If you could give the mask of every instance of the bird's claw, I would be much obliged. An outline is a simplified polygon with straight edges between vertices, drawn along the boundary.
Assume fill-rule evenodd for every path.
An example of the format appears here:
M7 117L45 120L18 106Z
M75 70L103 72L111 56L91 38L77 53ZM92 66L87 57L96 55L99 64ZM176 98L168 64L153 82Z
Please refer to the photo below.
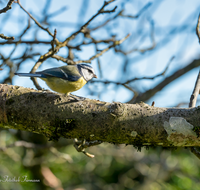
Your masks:
M77 101L82 101L86 99L86 98L73 95L69 94L71 95L68 95ZM78 98L77 99L77 97L78 97Z

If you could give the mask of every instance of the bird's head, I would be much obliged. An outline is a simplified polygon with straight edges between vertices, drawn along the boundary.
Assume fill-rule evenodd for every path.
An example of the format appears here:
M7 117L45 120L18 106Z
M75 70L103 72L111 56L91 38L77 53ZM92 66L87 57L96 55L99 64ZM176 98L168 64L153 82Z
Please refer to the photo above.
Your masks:
M86 81L88 81L92 79L93 78L97 78L97 77L94 70L90 65L82 64L77 64L77 67L81 75L83 76Z

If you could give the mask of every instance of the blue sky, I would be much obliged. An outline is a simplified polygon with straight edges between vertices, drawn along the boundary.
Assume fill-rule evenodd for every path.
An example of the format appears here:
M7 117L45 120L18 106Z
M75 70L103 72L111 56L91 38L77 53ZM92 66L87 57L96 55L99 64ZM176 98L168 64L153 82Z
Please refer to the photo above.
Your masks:
M143 54L136 52L128 55L129 61L126 71L123 75L121 71L123 68L124 60L120 54L116 55L113 50L110 50L102 56L100 58L103 76L100 80L113 80L123 82L134 77L153 76L162 72L173 55L175 56L165 76L152 80L136 81L130 84L134 89L138 89L142 92L151 88L180 68L184 67L193 60L199 58L200 47L194 30L196 25L199 12L200 3L196 0L169 0L167 1L160 1L160 5L157 9L154 5L156 1L152 1L152 5L136 20L121 18L113 22L107 27L91 34L98 39L105 39L109 37L109 34L116 34L118 40L130 33L131 37L122 44L123 48L129 50L135 47L143 48L151 46L151 40L149 36L150 27L148 18L153 19L156 34L155 41L159 47L154 51L147 52ZM49 12L49 14L66 6L66 11L50 20L54 23L54 27L50 28L51 33L56 27L58 39L62 41L72 33L78 29L81 24L85 23L91 16L95 14L102 5L104 1L102 0L89 2L89 6L83 18L79 17L79 9L83 10L81 0L68 1L61 0L57 1L52 1ZM167 107L174 106L181 102L188 102L193 89L199 68L197 68L176 80L159 92L151 99L147 103L151 104L152 100L156 102L156 106L161 107ZM124 102L129 101L133 93L122 87L111 84L106 87L99 83L92 83L85 86L80 90L73 93L77 95L109 102L115 101ZM13 4L13 8L9 12L12 21L2 26L0 32L6 35L16 36L21 30L27 26L27 15L21 10L17 4ZM123 5L123 1L118 0L106 8L112 8L118 4L117 12L112 14L101 15L94 20L90 26L95 26L107 19L114 16L122 6L125 6L125 14L135 15L148 1L127 1L127 4ZM21 0L21 4L39 21L43 15L41 11L46 1L42 0L27 1ZM96 53L93 45L83 48L81 52L74 53L82 59L87 59ZM23 78L15 76L13 82L14 85L35 88L32 82L29 78ZM61 66L65 64L49 58L38 70L41 70L52 67ZM38 58L34 60L27 60L20 68L19 72L29 72ZM184 24L188 26L187 32L181 32L176 35L168 34L171 28L178 28ZM31 24L35 27L23 37L23 40L33 40L32 34L38 29L32 20ZM40 40L52 40L44 31L39 29L36 37ZM50 46L39 44L34 50L43 54L47 52ZM10 52L15 46L4 46L0 47L0 52L8 56ZM26 46L21 45L12 56L13 58L21 55ZM4 69L1 73L0 78L0 82L8 74L8 70ZM97 65L97 60L93 60L92 65L96 71L98 76L100 76ZM6 18L9 19L7 14L0 14L0 22L4 23ZM63 48L57 54L67 56L67 48ZM70 27L57 27L56 22L62 22ZM39 80L40 85L46 89L48 88L44 82ZM73 43L78 43L82 38L81 34ZM168 40L165 45L159 44L164 39ZM90 96L88 89L97 92ZM144 38L140 40L140 32L144 34ZM100 45L99 48L105 48L105 45ZM80 25L73 25L78 22ZM1 4L1 8L6 4Z

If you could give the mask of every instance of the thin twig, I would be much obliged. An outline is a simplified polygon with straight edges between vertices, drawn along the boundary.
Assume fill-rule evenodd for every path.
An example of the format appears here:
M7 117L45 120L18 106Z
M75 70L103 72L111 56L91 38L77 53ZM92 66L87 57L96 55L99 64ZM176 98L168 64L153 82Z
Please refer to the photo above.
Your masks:
M107 2L106 0L104 3L104 4L94 16L91 16L93 17L89 19L79 30L74 33L63 42L64 47L67 43L68 45L68 42L72 40L80 33L84 33L85 30L92 20L94 20L94 18L95 18L99 15L101 14L115 12L115 11L117 7L118 6L113 7L115 8L111 10L104 10L105 7L114 1L116 0L111 0Z
M31 21L29 17L28 22L28 24L26 28L24 29L22 33L19 37L20 40L17 42L21 43L21 39L23 36L24 35L25 35L28 30L29 30L31 26Z
M124 15L122 14L123 12L118 16L129 18L134 19L140 18L139 17L148 7L152 5L152 3L151 2L147 3L136 15Z
M175 57L173 56L168 63L166 67L163 72L152 77L148 77L136 78L138 77L129 80L124 83L125 84L127 84L136 80L140 80L149 79L153 80L154 79L161 76L164 76L169 67L171 63Z
M64 58L58 55L52 55L52 58L54 58L58 60L60 60L66 63L71 65L83 63L92 63L90 62L96 58L100 57L102 55L106 52L113 47L114 47L121 44L122 43L131 35L129 33L127 36L120 40L116 41L113 42L113 44L106 48L101 51L90 58L91 59L85 60L73 61L73 60L66 58Z
M99 80L91 81L92 83L95 82L100 82L106 84L111 83L119 85L123 85L123 86L128 84L134 81L139 80L143 80L145 79L152 80L158 77L163 76L164 76L169 67L171 63L175 57L173 56L168 63L166 67L163 72L154 76L150 77L142 77L140 78L136 77L127 81L123 83L122 82L110 81L103 81Z
M8 37L3 34L0 34L0 38L7 40L14 40L16 38L12 37ZM7 45L7 42L6 43Z
M200 13L198 19L198 20L196 28L196 33L199 40L199 44L200 42L200 33L199 29L200 25Z
M100 78L104 77L103 76L102 68L101 67L101 63L99 58L97 58L97 62L99 73ZM98 51L97 44L93 44L95 45L95 51L97 55Z
M152 44L150 46L146 48L133 48L133 49L126 52L125 52L120 49L115 49L115 52L119 52L125 55L127 55L131 53L136 52L144 53L148 51L153 50L156 46L157 45L155 39L154 23L151 19L150 23L151 27L151 31L150 36Z
M192 94L190 98L189 108L190 106L191 108L196 106L197 97L198 97L200 89L200 70L199 73L197 77L194 89ZM200 33L199 29L200 25L200 13L198 19L198 20L196 28L196 33L199 40L199 44L200 42Z
M192 95L191 94L189 106L191 108L196 106L197 96L198 98L200 87L200 70L199 73L197 77L194 89Z
M75 65L76 63L72 60L67 58L61 57L63 56L55 55L55 54L51 57L57 59L59 61L60 60L70 65Z
M118 45L119 45L125 41L130 35L129 33L127 36L126 36L122 39L114 42L113 44L106 48L101 51L93 56L88 60L80 60L75 62L76 64L83 63L92 63L90 62L96 58L100 57L102 55L110 49Z
M113 42L116 40L113 38L108 38L110 39L102 40L97 40L93 39L92 41L88 42L83 41L82 43L75 46L72 46L68 44L66 46L71 49L81 50L80 47L85 45L98 44L103 43L108 44ZM28 40L25 40L21 41L12 41L0 42L0 45L15 44L32 44L30 45L35 44L51 44L51 41L37 41L39 40L32 41Z
M12 41L0 42L0 45L11 44L51 44L51 42L49 41L39 41L35 40L35 41L24 40L22 41Z
M32 69L30 73L35 73L36 71L43 62L44 61L37 61L33 68ZM42 90L42 86L41 88L40 86L36 78L37 77L31 77L31 79L33 82L35 86L38 90Z
M163 80L163 81L153 88L141 94L135 99L133 101L132 99L127 103L131 103L143 101L145 102L146 101L156 94L159 90L160 91L166 86L170 83L186 73L191 70L195 68L200 66L200 60L195 60L190 63L190 64L183 68L178 70L174 73L168 77Z
M51 13L46 16L49 20L51 17L59 16L57 15L61 14L69 8L67 6L63 6L65 7L61 7L58 11L57 9L56 11ZM49 4L49 3L47 0L48 4Z
M89 28L90 31L93 31L103 27L109 23L109 22L114 20L115 19L120 15L121 15L122 11L121 11L114 16L114 17L107 20L103 23L102 24L92 28Z
M8 2L6 7L0 10L0 15L2 13L6 13L8 10L12 8L11 6L14 1L15 0L9 0L9 2Z
M56 44L56 40L57 30L55 28L54 33L53 40L51 42L52 50L55 51L54 45Z
M20 0L17 0L17 2L21 8L23 11L24 9L24 13L25 11L33 21L43 30L49 32L47 33L53 37L54 35L50 32L48 28L44 28L31 14L21 5Z
M31 58L35 57L33 56L38 56L42 54L38 53L35 53L26 55L28 54L25 52L23 52L25 53L21 56L13 58L11 58L11 61L24 59L25 60Z

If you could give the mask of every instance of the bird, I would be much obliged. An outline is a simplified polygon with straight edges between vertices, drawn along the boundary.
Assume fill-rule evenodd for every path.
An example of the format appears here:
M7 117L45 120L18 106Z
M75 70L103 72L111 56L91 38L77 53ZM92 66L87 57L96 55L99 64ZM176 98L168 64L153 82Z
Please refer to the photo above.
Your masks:
M45 81L48 87L52 90L59 93L63 93L70 96L70 93L78 90L84 86L87 82L93 78L97 78L97 74L96 76L94 69L89 65L85 64L77 64L75 65L69 65L53 68L47 69L39 72L31 73L13 73L16 75L26 77L37 77Z

